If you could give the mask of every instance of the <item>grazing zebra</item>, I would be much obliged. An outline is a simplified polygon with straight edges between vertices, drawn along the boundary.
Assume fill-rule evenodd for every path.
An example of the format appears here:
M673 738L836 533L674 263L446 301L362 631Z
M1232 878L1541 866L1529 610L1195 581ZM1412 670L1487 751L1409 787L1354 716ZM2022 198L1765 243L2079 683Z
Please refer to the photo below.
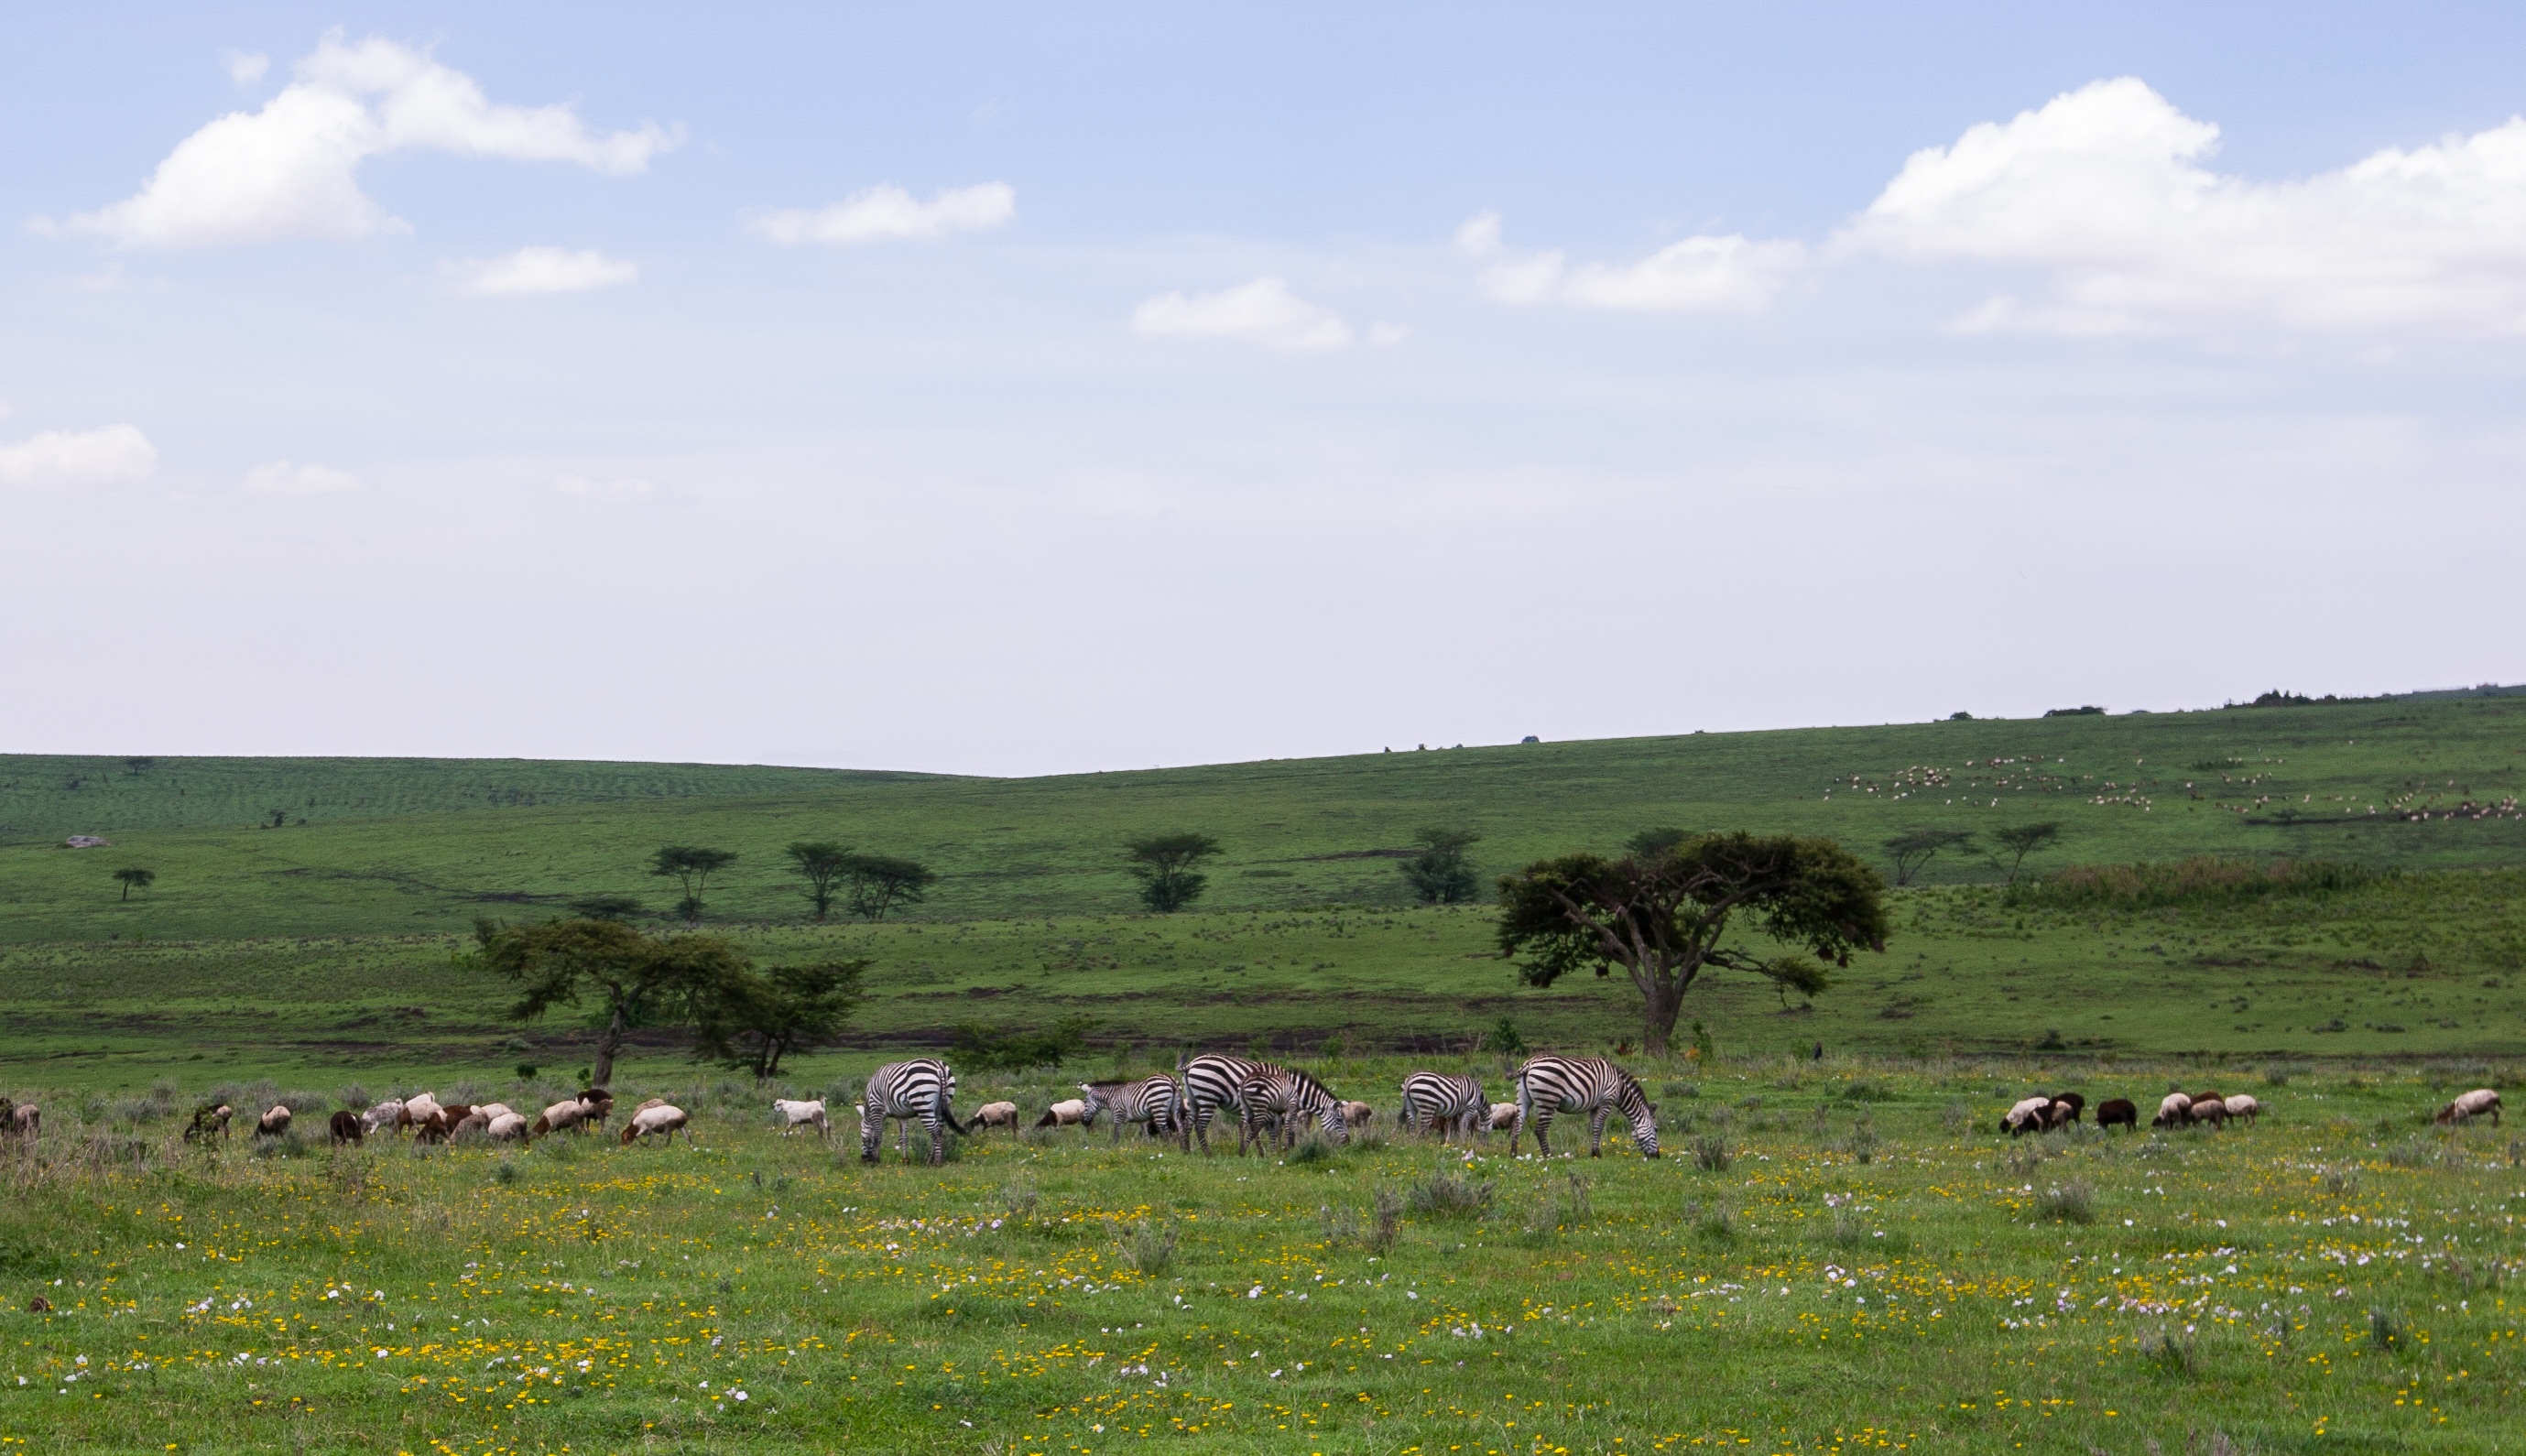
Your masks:
M1418 1071L1408 1075L1401 1083L1402 1104L1398 1122L1405 1130L1438 1131L1443 1140L1458 1130L1470 1135L1478 1129L1487 1136L1489 1130L1489 1104L1479 1080L1470 1077Z
M898 1149L908 1154L909 1120L918 1119L928 1128L931 1141L929 1162L935 1166L943 1162L944 1144L942 1126L963 1136L970 1130L954 1119L951 1103L956 1083L951 1069L937 1058L919 1058L881 1066L868 1079L861 1110L862 1162L875 1163L886 1119L904 1120Z
M1179 1117L1180 1096L1173 1079L1160 1074L1135 1082L1081 1083L1090 1120L1101 1112L1112 1118L1112 1140L1119 1145L1125 1123L1144 1123L1148 1135L1163 1136L1176 1132L1188 1150L1190 1142Z
M1559 1113L1585 1111L1591 1115L1591 1157L1600 1156L1605 1123L1618 1109L1629 1121L1633 1139L1647 1159L1660 1157L1653 1111L1640 1084L1626 1072L1604 1059L1540 1055L1527 1060L1516 1073L1520 1130L1512 1132L1512 1154L1524 1128L1533 1128L1540 1152L1549 1153L1546 1135L1551 1119Z
M1207 1127L1222 1107L1238 1109L1241 1125L1243 1118L1239 1089L1246 1080L1264 1072L1281 1070L1269 1063L1222 1054L1202 1054L1181 1064L1178 1070L1182 1079L1182 1098L1178 1115L1187 1123L1190 1136L1198 1139L1203 1152L1208 1155Z
M1249 1140L1258 1148L1266 1142L1265 1123L1277 1121L1279 1129L1269 1135L1283 1149L1294 1144L1300 1124L1313 1118L1330 1141L1338 1144L1347 1139L1348 1124L1339 1101L1310 1074L1290 1069L1268 1067L1240 1082L1237 1100L1241 1113L1239 1154L1245 1154Z

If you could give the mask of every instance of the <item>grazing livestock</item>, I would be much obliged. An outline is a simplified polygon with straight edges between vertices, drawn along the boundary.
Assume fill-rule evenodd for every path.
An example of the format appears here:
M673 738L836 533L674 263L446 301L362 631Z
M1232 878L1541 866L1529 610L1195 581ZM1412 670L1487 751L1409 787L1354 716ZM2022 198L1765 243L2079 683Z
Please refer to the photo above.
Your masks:
M292 1120L291 1110L284 1105L276 1105L262 1114L258 1120L257 1129L258 1135L269 1137L278 1137L287 1130Z
M2022 1099L2011 1107L2003 1116L2001 1128L2013 1136L2029 1131L2041 1131L2045 1130L2046 1116L2053 1100L2044 1095Z
M920 1119L930 1133L930 1165L936 1166L944 1161L946 1132L967 1135L969 1129L955 1118L951 1107L956 1084L951 1067L937 1058L916 1058L882 1066L867 1079L860 1108L862 1162L876 1163L885 1121L902 1120L905 1125L899 1150L907 1145L910 1120Z
M2190 1111L2193 1099L2181 1092L2167 1094L2162 1100L2158 1112L2150 1125L2155 1129L2166 1129L2186 1126L2190 1121Z
M628 1123L621 1135L622 1144L629 1146L636 1141L643 1141L652 1133L662 1134L666 1142L671 1143L676 1130L684 1130L688 1145L690 1141L687 1116L682 1109L662 1104L638 1111Z
M1373 1119L1375 1112L1371 1104L1364 1101L1344 1101L1339 1105L1347 1128L1354 1130L1364 1126Z
M2460 1095L2436 1114L2435 1121L2440 1124L2449 1125L2465 1122L2487 1113L2496 1127L2501 1124L2501 1104L2500 1094L2494 1089L2478 1088Z
M197 1107L183 1136L186 1141L205 1142L215 1136L226 1139L233 1110L224 1103L215 1107L207 1105Z
M1068 1099L1051 1105L1034 1127L1037 1129L1073 1126L1091 1126L1094 1114L1085 1099Z
M2056 1130L2069 1126L2077 1121L2080 1109L2066 1100L2054 1099L2047 1104L2043 1115L2044 1130Z
M505 1115L510 1115L514 1110L504 1103L493 1102L475 1105L474 1111L489 1120L495 1120Z
M403 1117L407 1104L399 1099L388 1099L371 1105L362 1116L364 1133L375 1133L380 1131L399 1132L404 1124ZM224 1116L227 1110L224 1108L220 1110Z
M580 1100L587 1109L582 1120L582 1130L600 1130L610 1118L614 1107L614 1099L609 1090L603 1088L584 1089L579 1094Z
M531 1131L534 1136L541 1136L580 1127L587 1118L589 1109L585 1102L573 1099L549 1105L532 1125Z
M1425 1071L1409 1073L1398 1085L1401 1095L1397 1125L1406 1131L1437 1132L1443 1140L1460 1131L1469 1138L1478 1130L1489 1132L1488 1104L1481 1082L1472 1077Z
M348 1110L336 1110L330 1117L328 1126L330 1142L337 1145L345 1143L357 1144L363 1142L364 1130L360 1117Z
M1520 1127L1520 1104L1516 1102L1500 1102L1490 1104L1487 1128L1490 1131L1508 1130L1514 1133Z
M2195 1099L2188 1110L2190 1122L2205 1123L2215 1128L2223 1126L2230 1114L2223 1099Z
M495 1142L520 1141L525 1139L529 1125L523 1115L513 1112L504 1112L490 1120L484 1130L488 1139Z
M2053 1095L2050 1100L2059 1108L2066 1108L2066 1115L2055 1113L2057 1120L2053 1126L2079 1122L2087 1101L2083 1094L2073 1091Z
M2222 1100L2229 1119L2243 1119L2248 1122L2254 1121L2259 1116L2259 1103L2253 1096L2243 1094L2232 1094Z
M668 1105L667 1101L662 1097L651 1097L638 1104L633 1108L634 1113Z
M1179 1092L1173 1078L1161 1074L1135 1081L1081 1082L1088 1120L1106 1115L1112 1130L1111 1142L1119 1145L1126 1125L1139 1123L1147 1136L1158 1137L1175 1131L1189 1149L1189 1134L1179 1116Z
M405 1100L402 1104L398 1120L398 1128L419 1128L441 1109L439 1104L432 1093L425 1091Z
M1013 1101L998 1101L985 1104L976 1111L969 1125L976 1128L1002 1128L1015 1130L1018 1125L1019 1111L1018 1104Z
M448 1141L456 1141L469 1134L485 1134L492 1120L480 1106L469 1110L466 1116L458 1120L448 1129Z
M30 1146L38 1139L40 1129L40 1109L35 1103L18 1103L9 1109L6 1130L8 1134Z
M2096 1125L2101 1130L2115 1125L2124 1126L2136 1131L2138 1128L2137 1105L2129 1099L2117 1098L2100 1103L2096 1112Z
M821 1140L830 1140L830 1128L826 1105L822 1099L807 1101L776 1099L773 1104L774 1110L784 1119L783 1135L786 1135L802 1126L813 1127L818 1132Z

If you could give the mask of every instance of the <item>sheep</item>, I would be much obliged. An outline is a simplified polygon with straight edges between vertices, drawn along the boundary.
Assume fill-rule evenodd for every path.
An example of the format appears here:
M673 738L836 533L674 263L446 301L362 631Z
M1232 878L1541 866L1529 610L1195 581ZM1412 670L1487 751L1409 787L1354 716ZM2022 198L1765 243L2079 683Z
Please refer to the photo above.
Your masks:
M2195 1099L2188 1110L2191 1121L2198 1123L2206 1123L2214 1127L2222 1127L2230 1114L2223 1099Z
M346 1109L333 1112L329 1120L329 1141L337 1145L345 1143L357 1144L363 1142L364 1130L360 1117Z
M10 1109L7 1131L17 1139L31 1146L38 1138L40 1130L40 1109L35 1103L19 1103Z
M2003 1115L2001 1130L2014 1136L2029 1131L2043 1131L2046 1126L2046 1118L2053 1100L2046 1096L2036 1096L2019 1100Z
M406 1103L399 1099L389 1099L371 1105L363 1115L364 1132L375 1133L380 1130L399 1132L404 1124L403 1119Z
M1358 1130L1373 1119L1375 1111L1371 1104L1363 1101L1345 1101L1339 1104L1347 1129Z
M2253 1096L2243 1094L2232 1094L2222 1100L2228 1118L2254 1121L2259 1116L2259 1103Z
M187 1128L182 1135L186 1141L205 1142L214 1137L227 1138L232 1109L224 1103L216 1106L205 1104L197 1107Z
M1519 1114L1520 1104L1514 1101L1490 1104L1489 1117L1482 1130L1486 1136L1491 1131L1500 1130L1516 1131L1521 1126Z
M499 1142L524 1140L529 1126L523 1115L513 1112L505 1112L490 1120L484 1131L489 1140Z
M2474 1117L2488 1113L2496 1127L2501 1124L2501 1104L2500 1094L2494 1089L2478 1088L2460 1095L2436 1114L2435 1121L2443 1126L2470 1121Z
M2190 1121L2190 1110L2193 1099L2181 1092L2168 1093L2162 1100L2159 1109L2151 1124L2153 1129L2165 1129L2186 1126Z
M292 1120L291 1110L284 1105L276 1105L262 1114L258 1120L257 1129L258 1135L268 1137L278 1137L286 1131Z
M486 1133L491 1120L480 1108L470 1109L466 1116L451 1125L448 1131L448 1140L454 1141L469 1133Z
M534 1122L531 1130L534 1136L543 1136L578 1127L587 1118L587 1104L578 1099L572 1099L549 1105Z
M2043 1130L2056 1130L2069 1126L2078 1120L2080 1108L2067 1100L2055 1099L2046 1104L2043 1114Z
M2086 1104L2083 1094L2072 1091L2053 1095L2051 1100L2055 1105L2067 1107L2067 1113L2055 1126L2065 1123L2075 1123L2079 1121Z
M614 1107L614 1099L609 1090L602 1088L582 1089L579 1098L588 1109L583 1119L583 1131L590 1128L600 1130L610 1118Z
M793 1132L801 1126L813 1126L823 1140L830 1140L830 1129L826 1106L823 1100L801 1101L775 1098L773 1108L784 1118L783 1135Z
M425 1091L403 1101L397 1117L397 1129L409 1128L418 1129L428 1123L429 1119L440 1110L440 1105L431 1093Z
M678 1129L685 1130L688 1146L690 1141L687 1116L682 1109L662 1104L638 1112L628 1122L621 1135L621 1144L629 1146L652 1133L662 1133L669 1144Z
M1019 1106L1013 1101L996 1101L981 1106L970 1121L970 1125L978 1129L988 1127L1004 1128L1014 1130L1018 1128Z
M636 1105L633 1110L634 1114L654 1108L669 1105L664 1097L651 1097Z
M1084 1128L1092 1125L1092 1116L1085 1099L1068 1099L1051 1105L1035 1126L1038 1129L1078 1125Z
M504 1103L494 1102L475 1105L474 1111L488 1120L496 1121L498 1118L512 1114L514 1110Z
M2117 1125L2124 1126L2136 1131L2138 1127L2137 1106L2130 1099L2116 1098L2100 1103L2096 1112L2096 1124L2100 1130Z

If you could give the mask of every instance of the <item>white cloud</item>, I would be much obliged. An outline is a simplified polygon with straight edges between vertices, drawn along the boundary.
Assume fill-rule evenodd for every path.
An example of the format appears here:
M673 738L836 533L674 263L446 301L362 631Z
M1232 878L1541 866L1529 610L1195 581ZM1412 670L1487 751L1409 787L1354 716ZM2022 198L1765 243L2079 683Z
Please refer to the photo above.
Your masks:
M1504 249L1499 215L1487 212L1467 221L1455 231L1455 246L1468 256L1492 261L1480 276L1481 287L1496 302L1525 305L1558 302L1580 307L1647 312L1749 313L1766 311L1791 278L1806 265L1806 249L1796 241L1751 240L1740 234L1697 235L1678 241L1638 262L1626 265L1587 264L1573 270L1559 250L1518 256Z
M0 482L30 484L109 483L146 478L155 472L159 452L133 425L115 425L81 432L46 431L15 444L0 447Z
M303 464L281 459L258 465L247 473L244 482L247 489L263 493L304 495L329 494L361 490L366 484L358 476L315 464Z
M1171 293L1147 299L1134 311L1132 328L1142 335L1238 339L1289 352L1319 352L1345 348L1352 340L1352 330L1336 313L1291 294L1285 278L1267 276L1212 293L1193 295Z
M261 80L269 68L269 56L261 53L243 53L232 49L223 52L223 64L234 84L242 88L253 85Z
M38 231L96 233L126 246L187 247L298 238L344 239L405 228L360 190L357 169L369 156L415 148L522 160L565 161L616 176L637 173L681 138L651 124L633 131L591 132L568 104L529 107L490 103L475 80L411 48L377 38L347 45L336 31L295 66L295 80L256 113L229 113L177 143L135 196L59 225L38 219Z
M1409 326L1381 322L1372 325L1369 333L1369 342L1374 346L1385 347L1398 345L1409 339L1412 330Z
M939 191L925 203L893 184L880 184L818 210L783 210L757 214L747 220L748 229L770 241L790 245L809 243L848 244L887 239L928 239L963 232L988 230L1003 226L1015 216L1015 193L1006 183L993 182Z
M627 477L602 480L577 474L564 474L553 477L548 486L556 493L584 499L640 500L657 499L665 493L658 481L644 477Z
M1996 297L1956 321L1962 330L2017 328L2071 333L2145 332L2240 326L2312 331L2411 329L2459 334L2526 332L2526 119L2416 149L2386 148L2347 168L2299 180L2262 183L2208 171L2219 128L2187 117L2139 78L2097 81L2006 122L1973 126L1951 146L1918 151L1844 234L1840 244L1918 263L1960 262L2031 266L2050 273L2054 298L2032 306Z
M635 263L610 258L596 250L571 250L555 247L527 247L497 259L441 264L441 272L451 292L474 297L505 297L588 290L629 283L635 280L639 272Z

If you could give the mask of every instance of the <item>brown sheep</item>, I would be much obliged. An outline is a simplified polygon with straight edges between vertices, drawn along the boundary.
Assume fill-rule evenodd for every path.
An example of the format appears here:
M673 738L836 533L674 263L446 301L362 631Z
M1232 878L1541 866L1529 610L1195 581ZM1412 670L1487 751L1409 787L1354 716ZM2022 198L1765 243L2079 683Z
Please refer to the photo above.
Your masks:
M287 1130L292 1120L291 1110L284 1105L277 1105L267 1110L258 1120L257 1129L258 1135L269 1137L279 1136Z
M363 1141L364 1130L360 1116L343 1108L331 1114L328 1125L329 1141L337 1145L345 1143L358 1144Z
M2223 1127L2229 1116L2224 1100L2216 1099L2204 1100L2197 1099L2190 1105L2189 1114L2192 1121L2198 1123L2205 1123L2215 1128Z
M2138 1128L2137 1105L2129 1099L2117 1098L2100 1103L2096 1112L2096 1125L2100 1129L2116 1126L2124 1126L2136 1131Z

